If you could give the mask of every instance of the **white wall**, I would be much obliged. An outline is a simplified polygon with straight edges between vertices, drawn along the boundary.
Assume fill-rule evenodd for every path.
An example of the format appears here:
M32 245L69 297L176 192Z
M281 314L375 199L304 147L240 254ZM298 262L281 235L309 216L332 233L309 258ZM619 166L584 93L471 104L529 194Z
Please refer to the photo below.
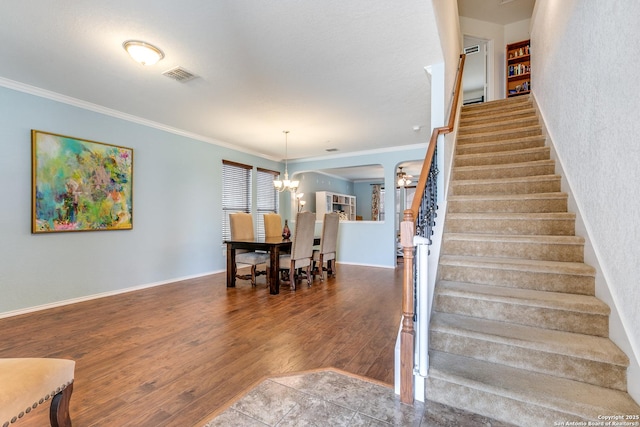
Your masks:
M530 39L530 31L531 19L527 19L513 23L504 25L504 37L505 45L508 44L521 41Z
M528 39L530 38L530 30L531 20L528 19L505 25L497 24L465 17L460 17L460 29L463 35L484 39L489 41L489 52L488 77L491 88L491 93L488 93L488 100L501 99L505 97L505 58L506 44Z
M445 89L446 99L449 100L451 92L455 83L456 70L459 62L459 57L462 52L463 44L462 35L458 18L457 2L445 0L433 0L434 11L436 18L445 67Z
M586 251L587 263L598 267L596 295L612 306L610 334L612 339L632 358L628 376L629 393L640 402L640 309L640 227L638 223L640 208L640 119L640 99L636 90L635 71L640 69L640 58L632 47L640 35L637 19L640 14L640 2L633 0L606 2L567 0L560 1L538 0L535 6L531 32L532 58L532 88L554 146L558 160L566 176L566 183L579 217L578 231L587 237L592 247Z
M459 22L460 30L462 34L478 38L484 39L489 41L489 50L488 79L490 79L491 93L487 93L488 100L500 99L505 97L505 47L504 34L505 30L503 25L496 24L464 17L460 17Z

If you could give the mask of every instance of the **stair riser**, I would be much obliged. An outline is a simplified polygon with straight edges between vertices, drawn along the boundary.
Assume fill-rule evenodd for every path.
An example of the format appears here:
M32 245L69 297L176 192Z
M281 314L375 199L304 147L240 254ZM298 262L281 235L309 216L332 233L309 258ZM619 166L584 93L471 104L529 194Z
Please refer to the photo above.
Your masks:
M543 147L539 149L509 152L487 153L456 156L455 162L455 166L463 167L466 166L478 166L491 165L508 164L530 162L541 160L548 160L550 155L550 149L547 147Z
M509 118L502 121L494 120L488 122L469 125L469 124L462 125L459 127L458 136L464 136L472 134L480 134L489 132L493 132L511 129L517 129L526 126L536 126L539 122L537 117L533 116L534 117L523 118L516 120Z
M519 164L500 167L491 166L464 168L457 167L453 169L453 180L459 180L490 179L509 178L532 176L553 174L555 170L555 165L551 162L543 162L536 164Z
M553 426L561 420L567 420L576 421L581 419L573 415L558 411L526 401L522 401L486 391L437 378L432 374L427 380L426 396L428 400L482 415L510 424L525 426Z
M503 141L508 140L542 135L541 127L537 126L532 128L516 129L499 133L487 133L473 134L458 136L457 141L458 144L466 144L479 143Z
M537 372L619 390L626 391L626 369L616 365L587 359L574 356L548 352L537 349L519 347L508 343L488 341L479 337L464 336L442 331L432 330L430 337L430 349L469 357L494 363L498 363L520 369Z
M449 232L454 233L476 233L522 235L557 235L570 236L575 234L575 220L521 220L515 219L511 220L499 219L453 219L448 216L445 226L445 233Z
M559 176L558 178L538 179L540 180L508 182L510 181L492 182L489 183L483 182L476 183L468 180L452 182L452 194L457 195L478 195L501 194L521 194L544 193L561 192L561 181Z
M593 296L595 289L595 277L563 273L535 272L524 270L491 268L493 267L465 266L441 264L439 270L440 278L444 280L474 283L524 289L589 295Z
M500 242L491 241L489 236L486 241L453 240L445 237L443 245L443 254L448 255L478 256L485 257L501 257L551 261L576 262L583 262L584 245L578 244L550 244L527 242Z
M604 337L608 337L608 316L604 315L573 311L568 309L542 307L498 301L453 295L436 294L434 307L436 311L481 318L543 328Z
M474 200L466 199L462 201L452 199L449 203L449 211L459 213L488 212L533 213L556 212L567 212L567 199L535 199L529 200L528 199L514 199L501 200L489 199L482 199Z
M456 146L456 154L459 155L473 154L488 153L493 153L503 151L529 149L542 147L546 144L544 138L535 137L521 140L513 140L492 144L464 144Z

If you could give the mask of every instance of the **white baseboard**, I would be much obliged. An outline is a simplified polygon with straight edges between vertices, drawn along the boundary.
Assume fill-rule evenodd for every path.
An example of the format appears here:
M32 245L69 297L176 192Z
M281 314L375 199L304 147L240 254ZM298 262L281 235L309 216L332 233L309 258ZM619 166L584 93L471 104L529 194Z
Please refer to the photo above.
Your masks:
M0 313L0 319L39 311L63 306L91 300L112 296L164 285L176 282L224 272L226 270L222 270L218 271L210 272L170 279L165 281L155 282L117 290L96 294L49 303L17 310Z

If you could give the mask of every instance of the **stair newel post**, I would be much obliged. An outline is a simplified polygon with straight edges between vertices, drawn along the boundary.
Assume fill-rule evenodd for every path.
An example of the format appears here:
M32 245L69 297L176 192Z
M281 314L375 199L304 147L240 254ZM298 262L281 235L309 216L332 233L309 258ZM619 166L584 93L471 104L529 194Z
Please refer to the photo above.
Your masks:
M403 315L400 342L400 398L402 403L412 404L414 400L414 363L415 347L414 310L414 285L415 281L414 274L414 250L415 220L413 211L410 209L404 211L404 218L400 225L400 242L403 248L404 265L403 280L403 292L402 307Z

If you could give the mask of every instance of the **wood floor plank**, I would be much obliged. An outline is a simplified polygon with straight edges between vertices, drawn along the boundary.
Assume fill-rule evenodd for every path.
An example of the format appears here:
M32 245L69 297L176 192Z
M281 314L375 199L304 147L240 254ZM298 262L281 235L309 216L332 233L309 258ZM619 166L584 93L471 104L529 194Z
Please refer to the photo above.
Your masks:
M337 277L314 282L312 286L301 285L295 292L283 287L279 295L270 295L261 275L257 287L252 287L248 281L238 281L236 288L227 288L223 273L41 311L0 320L0 357L62 357L76 360L76 377L70 410L74 426L191 426L265 376L329 367L334 367L389 384L393 383L393 351L401 313L401 270L341 265ZM22 427L47 426L47 410L38 409L20 422Z

